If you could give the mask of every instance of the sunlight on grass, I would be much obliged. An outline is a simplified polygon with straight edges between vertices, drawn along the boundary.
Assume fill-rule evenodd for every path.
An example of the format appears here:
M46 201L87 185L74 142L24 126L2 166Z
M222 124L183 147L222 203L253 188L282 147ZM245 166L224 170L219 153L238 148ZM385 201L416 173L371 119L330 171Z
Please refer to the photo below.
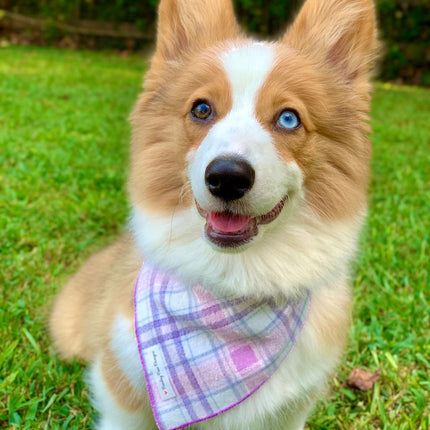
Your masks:
M128 211L126 189L129 130L127 118L139 92L146 61L138 56L121 58L111 53L99 53L64 51L48 48L11 47L0 49L0 172L1 284L0 335L4 341L0 356L0 428L82 429L91 427L93 419L82 374L83 366L78 363L64 364L53 353L45 328L50 303L56 291L90 253L112 240L125 225ZM430 169L430 90L377 83L372 114L374 154L372 183L370 189L370 212L353 278L355 305L349 345L342 366L334 378L328 399L320 404L309 424L309 429L429 429L430 289L428 270L429 253ZM354 366L382 370L382 377L371 393L351 392L344 380Z

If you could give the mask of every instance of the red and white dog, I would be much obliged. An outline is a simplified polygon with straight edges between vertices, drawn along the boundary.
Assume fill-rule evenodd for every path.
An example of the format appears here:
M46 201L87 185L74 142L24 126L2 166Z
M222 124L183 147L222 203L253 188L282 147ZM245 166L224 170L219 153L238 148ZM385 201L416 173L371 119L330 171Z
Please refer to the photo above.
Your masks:
M307 321L291 352L267 382L248 399L222 414L190 426L194 429L240 430L302 429L311 409L321 394L341 355L347 331L350 311L349 265L354 256L365 212L371 148L368 137L369 80L378 47L373 0L307 0L295 21L279 41L271 43L246 38L239 29L230 0L160 0L157 47L141 95L131 117L133 130L129 187L132 206L130 233L91 258L58 295L51 318L51 332L57 349L64 358L78 357L91 363L89 378L94 404L100 414L99 429L156 429L135 337L134 320L134 287L144 258L186 283L201 285L213 294L263 299L299 297L306 290L313 296Z

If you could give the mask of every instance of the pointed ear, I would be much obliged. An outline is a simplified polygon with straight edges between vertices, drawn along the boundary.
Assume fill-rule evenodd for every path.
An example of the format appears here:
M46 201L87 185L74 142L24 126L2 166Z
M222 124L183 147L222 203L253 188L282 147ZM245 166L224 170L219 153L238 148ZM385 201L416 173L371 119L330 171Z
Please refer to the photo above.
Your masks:
M231 0L161 0L159 7L159 11L156 52L154 57L160 60L171 60L176 58L186 51L207 46L211 43L239 35L239 28L235 17Z
M321 60L335 67L349 80L365 75L373 68L379 48L376 25L374 0L307 0L293 24L284 37L283 41L289 45L314 58L319 56Z

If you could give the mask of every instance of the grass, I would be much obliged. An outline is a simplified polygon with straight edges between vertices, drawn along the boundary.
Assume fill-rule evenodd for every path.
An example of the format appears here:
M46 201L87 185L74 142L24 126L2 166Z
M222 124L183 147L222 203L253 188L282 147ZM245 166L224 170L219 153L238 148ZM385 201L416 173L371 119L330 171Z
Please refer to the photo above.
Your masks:
M50 302L65 280L93 250L101 247L120 231L126 220L128 210L125 188L129 132L127 117L139 91L145 60L137 56L121 58L111 53L92 53L28 47L0 48L0 236L0 295L0 337L3 341L0 357L0 428L33 429L84 429L92 426L93 414L82 377L83 368L79 363L64 364L55 356L46 332L46 322ZM342 365L334 379L329 397L319 405L308 425L310 429L429 429L430 349L429 215L430 211L430 90L378 84L373 99L374 158L368 223L362 237L362 250L357 261L354 281L355 305L349 345ZM344 379L356 365L373 371L380 367L383 375L372 391L365 393L348 390Z

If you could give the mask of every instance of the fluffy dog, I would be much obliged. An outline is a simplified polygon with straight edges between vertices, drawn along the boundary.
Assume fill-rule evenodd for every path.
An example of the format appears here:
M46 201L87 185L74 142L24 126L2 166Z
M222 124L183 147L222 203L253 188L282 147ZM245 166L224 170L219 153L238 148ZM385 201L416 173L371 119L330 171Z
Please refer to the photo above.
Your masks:
M176 428L246 430L303 429L308 415L341 357L348 326L351 300L348 276L365 214L370 154L368 117L371 87L369 81L378 47L373 1L369 0L307 0L294 22L281 39L272 43L246 38L238 27L230 0L160 0L156 51L132 116L131 171L128 185L132 208L129 233L88 260L57 297L49 324L56 348L64 359L77 357L90 363L89 382L95 406L100 414L98 429L172 429Z

